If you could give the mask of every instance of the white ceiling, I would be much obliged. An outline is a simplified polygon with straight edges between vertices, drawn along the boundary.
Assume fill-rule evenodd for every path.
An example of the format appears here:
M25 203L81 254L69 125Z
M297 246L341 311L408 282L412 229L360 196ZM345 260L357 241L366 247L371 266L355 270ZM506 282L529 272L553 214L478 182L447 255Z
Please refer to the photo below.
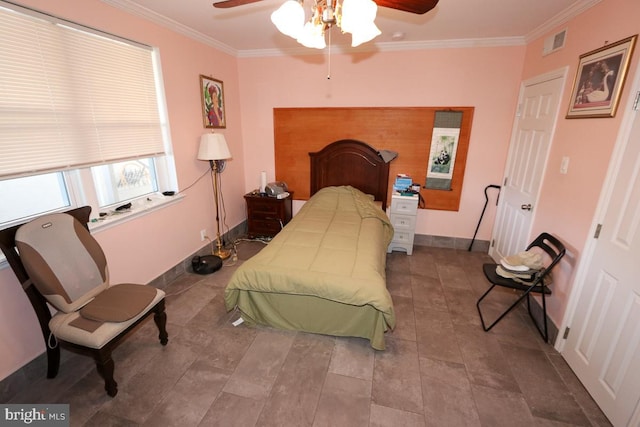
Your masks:
M383 33L373 41L361 46L360 50L387 50L434 46L492 45L522 44L563 23L602 0L441 0L435 9L423 15L418 15L382 7L378 9L376 23ZM261 56L318 51L301 47L295 40L279 33L270 20L270 15L285 0L265 0L228 9L213 8L211 0L101 0L104 2L151 20L202 41L236 56ZM350 39L333 28L331 45L349 50ZM393 40L392 36L397 33L404 35L401 40ZM305 8L311 4L311 0L305 0Z

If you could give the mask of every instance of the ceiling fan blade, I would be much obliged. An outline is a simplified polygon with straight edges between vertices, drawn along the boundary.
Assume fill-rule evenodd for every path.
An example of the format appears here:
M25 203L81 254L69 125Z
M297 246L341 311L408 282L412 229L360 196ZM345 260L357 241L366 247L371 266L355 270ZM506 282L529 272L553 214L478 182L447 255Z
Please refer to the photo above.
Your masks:
M390 8L417 14L423 14L433 9L437 4L439 0L374 0L378 6ZM223 0L212 4L216 8L220 8L225 9L252 3L263 0Z
M439 0L374 0L378 6L390 8L417 14L423 14L433 9L437 4ZM235 0L228 0L233 1Z
M216 8L220 8L225 9L252 3L257 2L263 0L225 0L218 2L212 4Z

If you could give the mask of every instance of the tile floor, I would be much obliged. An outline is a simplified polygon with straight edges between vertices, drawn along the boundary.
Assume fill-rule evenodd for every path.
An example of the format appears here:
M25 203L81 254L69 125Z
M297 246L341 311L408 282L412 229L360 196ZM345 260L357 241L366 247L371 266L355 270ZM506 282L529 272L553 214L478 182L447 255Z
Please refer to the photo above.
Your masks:
M166 288L169 342L165 348L158 344L154 322L148 320L114 352L119 393L115 398L108 398L91 359L65 353L59 376L52 380L44 379L44 366L32 371L33 383L11 400L17 403L70 403L73 426L492 426L606 426L610 424L575 377L560 355L540 338L523 309L509 315L489 333L482 332L475 306L476 299L487 287L480 265L490 259L484 253L416 246L411 257L398 251L388 255L387 271L388 287L393 297L398 321L397 329L387 335L387 350L381 353L370 348L367 341L355 338L341 338L232 325L238 314L224 312L222 291L235 266L228 266L209 276L184 274ZM244 242L239 245L240 262L262 248L262 243ZM489 310L511 296L506 292L490 303Z

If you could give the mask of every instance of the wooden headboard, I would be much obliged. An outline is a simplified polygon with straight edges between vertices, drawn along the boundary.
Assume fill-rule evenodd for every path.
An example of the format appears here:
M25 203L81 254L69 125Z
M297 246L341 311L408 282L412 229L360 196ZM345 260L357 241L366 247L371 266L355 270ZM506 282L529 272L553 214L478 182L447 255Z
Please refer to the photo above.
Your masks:
M318 152L309 153L310 159L310 196L326 186L334 186L349 185L367 194L373 195L376 201L382 202L382 209L386 211L389 173L389 164L384 162L375 149L363 142L350 139L345 139L331 143Z

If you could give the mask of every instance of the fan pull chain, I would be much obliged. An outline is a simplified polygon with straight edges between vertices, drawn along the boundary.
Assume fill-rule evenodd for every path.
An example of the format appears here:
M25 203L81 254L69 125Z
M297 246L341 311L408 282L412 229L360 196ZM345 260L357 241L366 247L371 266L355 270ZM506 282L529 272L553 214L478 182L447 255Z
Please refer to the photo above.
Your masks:
M330 80L331 78L331 32L332 34L331 28L329 28L328 35L329 40L328 47L328 69L327 80Z

